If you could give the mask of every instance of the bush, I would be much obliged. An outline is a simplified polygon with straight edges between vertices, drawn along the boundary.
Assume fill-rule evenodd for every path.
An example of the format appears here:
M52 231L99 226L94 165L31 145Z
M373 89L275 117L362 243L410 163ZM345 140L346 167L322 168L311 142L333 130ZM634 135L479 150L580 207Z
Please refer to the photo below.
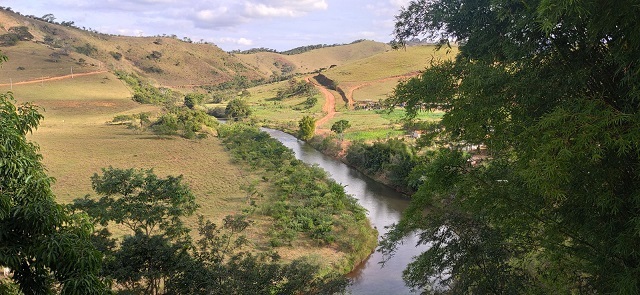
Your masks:
M76 52L89 56L93 55L93 54L97 53L98 49L94 46L89 43L85 43L85 45L81 46L76 46L75 48Z
M122 57L122 54L118 52L109 52L109 53L115 60L120 61Z
M217 118L226 118L226 109L223 107L217 107L213 108L209 108L207 111L207 114Z
M342 186L329 178L326 172L317 166L309 166L296 159L292 151L283 146L280 142L254 127L238 124L219 125L218 134L235 159L248 163L253 169L263 169L268 172L270 181L275 191L270 200L262 205L262 211L274 219L274 227L270 233L270 245L275 246L288 245L302 233L320 244L331 243L339 240L346 247L369 247L368 243L354 244L354 240L368 240L371 231L366 220L365 210L350 196L346 194ZM358 228L362 236L355 237L347 233Z

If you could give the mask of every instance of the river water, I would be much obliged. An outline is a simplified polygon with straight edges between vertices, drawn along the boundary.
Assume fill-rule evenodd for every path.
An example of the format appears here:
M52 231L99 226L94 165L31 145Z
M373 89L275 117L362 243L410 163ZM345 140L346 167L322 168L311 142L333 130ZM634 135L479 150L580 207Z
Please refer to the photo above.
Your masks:
M344 186L347 193L355 197L362 206L368 210L368 216L373 226L377 228L381 236L386 232L385 227L397 222L401 218L401 213L408 205L408 199L401 194L371 179L354 169L337 160L320 153L307 144L290 135L280 131L268 129L262 129L294 151L297 158L308 164L316 164L328 172L333 179ZM414 294L404 283L402 279L402 272L413 257L426 250L424 246L416 247L417 237L409 235L398 248L396 255L386 262L383 268L380 263L382 256L377 252L373 253L365 262L352 272L349 276L353 281L353 285L348 290L353 294Z

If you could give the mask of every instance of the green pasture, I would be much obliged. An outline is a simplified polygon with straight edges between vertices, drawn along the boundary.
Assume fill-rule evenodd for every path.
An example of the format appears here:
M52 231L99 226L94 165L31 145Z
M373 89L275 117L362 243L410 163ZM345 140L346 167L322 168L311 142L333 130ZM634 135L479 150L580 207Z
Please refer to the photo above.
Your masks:
M430 66L431 62L441 60L450 59L454 58L457 53L457 46L448 51L444 48L440 50L435 50L437 46L427 45L423 46L412 46L396 50L392 50L336 67L323 72L329 78L337 82L340 87L342 83L360 83L368 81L373 81L385 78L402 75L413 72L420 71Z
M353 99L355 102L362 101L372 101L377 102L385 99L392 94L394 89L400 80L401 79L391 79L393 80L379 82L375 82L355 90L353 93Z
M253 112L253 117L260 122L282 126L292 125L297 127L297 122L304 116L312 116L319 118L323 116L322 107L325 102L324 98L321 93L317 93L313 96L317 99L317 103L311 108L307 109L304 104L307 98L302 96L298 97L292 97L280 100L276 99L278 90L287 86L287 81L263 85L249 89L250 95L247 100L251 107ZM221 104L217 106L223 107L227 104ZM210 108L215 105L209 105Z
M329 127L338 120L348 120L352 126L344 132L344 139L349 140L361 140L368 141L377 140L408 135L406 131L402 129L402 121L406 113L403 109L397 109L392 112L385 110L359 110L347 111L339 113L326 125ZM415 120L426 121L435 121L440 120L444 112L420 112Z

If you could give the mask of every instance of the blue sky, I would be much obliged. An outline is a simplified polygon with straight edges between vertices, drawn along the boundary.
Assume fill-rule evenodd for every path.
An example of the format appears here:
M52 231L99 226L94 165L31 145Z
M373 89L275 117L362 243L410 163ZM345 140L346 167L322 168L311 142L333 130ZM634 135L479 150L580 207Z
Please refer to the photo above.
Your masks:
M100 32L133 36L176 35L180 38L187 37L195 41L201 40L214 43L225 50L265 47L280 50L285 50L304 45L321 44L349 43L358 39L368 39L387 43L392 37L394 17L402 7L408 4L409 0L192 0L37 0L3 0L0 6L9 7L25 15L42 16L49 13L55 16L57 22L66 21L74 21L76 26L94 29Z

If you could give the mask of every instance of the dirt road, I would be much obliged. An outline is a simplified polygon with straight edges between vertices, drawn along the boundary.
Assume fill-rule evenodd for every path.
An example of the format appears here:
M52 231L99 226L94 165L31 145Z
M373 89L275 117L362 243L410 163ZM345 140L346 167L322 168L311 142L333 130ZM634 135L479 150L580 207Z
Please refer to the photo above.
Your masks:
M316 81L311 79L311 77L307 77L305 81L312 83L323 95L325 99L325 102L323 106L323 111L327 114L316 122L316 134L329 134L331 129L323 128L321 126L325 124L334 117L336 113L335 108L335 96L327 89L321 85L316 82Z
M8 83L0 84L0 86L22 85L29 84L41 83L43 82L60 80L67 79L84 76L99 74L109 72L106 70L99 70L101 71L97 71L84 73L71 74L62 76L41 78L34 80L24 81L12 83Z

